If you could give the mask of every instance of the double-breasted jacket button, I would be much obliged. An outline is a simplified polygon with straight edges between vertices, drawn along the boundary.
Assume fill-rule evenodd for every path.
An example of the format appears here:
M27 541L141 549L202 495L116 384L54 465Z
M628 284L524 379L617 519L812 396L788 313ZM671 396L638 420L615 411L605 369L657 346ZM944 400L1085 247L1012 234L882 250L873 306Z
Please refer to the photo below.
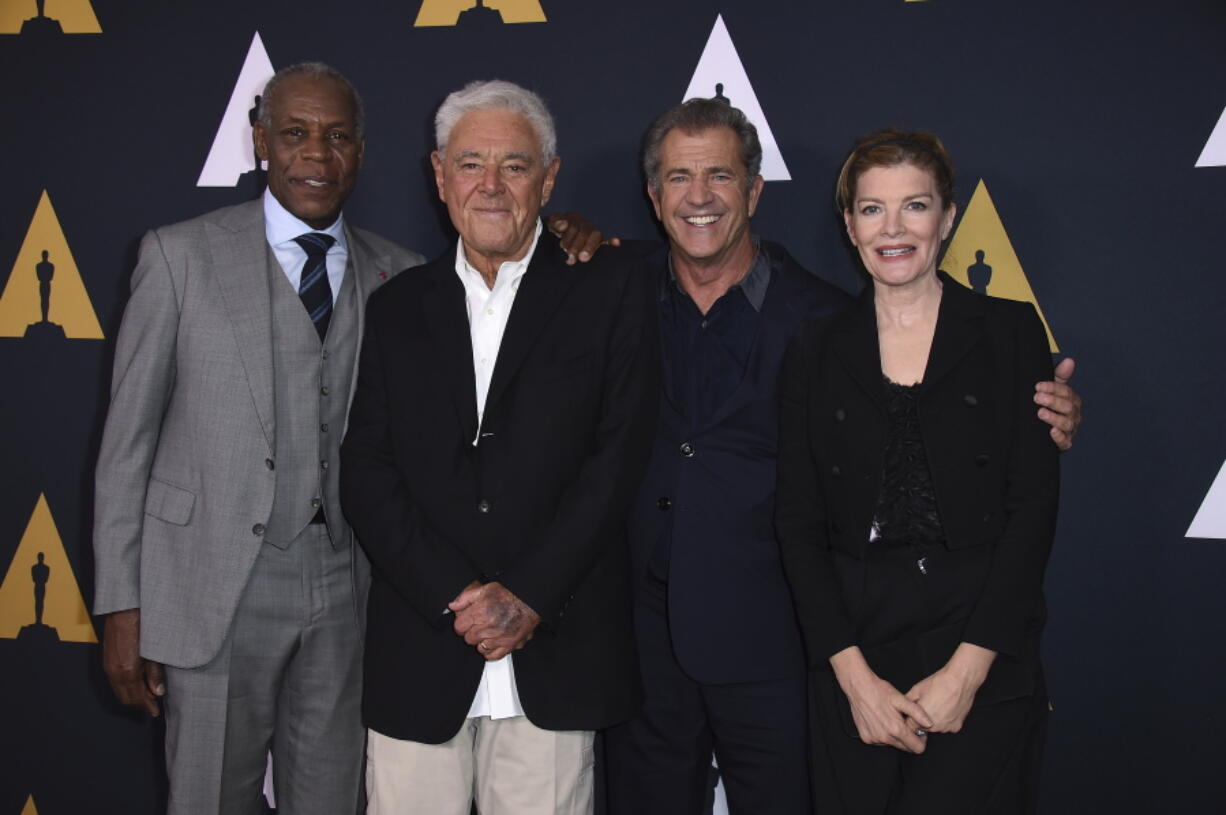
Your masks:
M691 442L683 442L680 446L680 452L682 456L687 458L695 456L695 449Z
M985 513L983 517L983 522L986 523L990 521L994 513L990 512Z
M488 514L491 510L491 505L489 501L485 499L481 499L477 504L477 508L478 512L484 514Z
M671 500L667 497L660 497L657 501L657 506L660 511L665 511L671 508L672 504Z
M846 411L842 408L837 408L834 412L834 416L835 420L840 422L844 421L846 417Z
M975 462L979 467L984 467L988 464L990 460L990 455L982 453L975 456Z
M977 398L974 394L966 394L963 398L964 403L969 407L973 407L978 406L979 402Z
M254 535L261 536L265 534L266 528L264 524L260 523L255 523L252 528L252 532Z
M841 468L836 464L831 466L831 475L836 478L841 477Z

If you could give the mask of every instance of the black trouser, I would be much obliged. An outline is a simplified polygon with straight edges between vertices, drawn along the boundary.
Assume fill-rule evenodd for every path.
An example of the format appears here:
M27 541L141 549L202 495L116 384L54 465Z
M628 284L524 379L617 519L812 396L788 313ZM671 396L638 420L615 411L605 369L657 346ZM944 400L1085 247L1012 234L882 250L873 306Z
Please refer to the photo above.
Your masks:
M605 782L610 815L697 815L709 811L711 755L714 751L732 815L803 815L811 811L808 774L807 693L805 680L801 677L740 683L708 684L690 679L675 659L667 623L666 584L650 577L636 602L635 624L646 699L642 712L628 723L606 731L604 745Z

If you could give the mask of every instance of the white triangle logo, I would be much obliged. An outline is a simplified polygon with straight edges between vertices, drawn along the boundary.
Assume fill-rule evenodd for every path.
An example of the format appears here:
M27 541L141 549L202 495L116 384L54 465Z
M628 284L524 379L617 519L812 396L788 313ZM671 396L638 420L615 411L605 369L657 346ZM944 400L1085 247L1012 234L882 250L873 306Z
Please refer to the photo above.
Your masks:
M275 72L257 30L254 36L244 63L197 183L198 187L235 187L242 174L255 169L255 160L251 134L252 130L249 114L264 86Z
M1195 538L1226 539L1226 463L1224 463L1184 537Z
M761 174L766 181L789 181L791 177L722 17L718 15L713 29L683 98L724 96L734 106L741 110L757 129L763 152Z
M1196 163L1195 167L1226 166L1226 110L1225 108Z

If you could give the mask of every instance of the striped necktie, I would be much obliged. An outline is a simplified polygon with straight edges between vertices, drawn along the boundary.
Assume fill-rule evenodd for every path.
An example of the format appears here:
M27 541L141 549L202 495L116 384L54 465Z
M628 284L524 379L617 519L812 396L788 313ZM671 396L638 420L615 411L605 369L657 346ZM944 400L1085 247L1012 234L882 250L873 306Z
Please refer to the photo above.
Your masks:
M313 232L301 235L294 239L308 256L302 271L299 287L299 294L305 308L315 326L321 341L325 338L333 304L332 294L326 268L326 254L336 240L332 236L322 233Z

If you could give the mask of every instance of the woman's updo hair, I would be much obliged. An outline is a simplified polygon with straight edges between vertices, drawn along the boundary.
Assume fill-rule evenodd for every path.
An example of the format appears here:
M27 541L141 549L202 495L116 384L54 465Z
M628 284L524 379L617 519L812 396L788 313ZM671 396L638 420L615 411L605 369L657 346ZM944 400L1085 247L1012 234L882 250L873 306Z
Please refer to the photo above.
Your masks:
M927 171L934 177L943 208L947 209L953 204L955 179L952 163L944 146L936 136L924 131L904 131L888 127L860 138L844 163L838 177L836 192L836 206L840 214L851 209L855 199L856 188L861 174L874 167L891 167L903 164L910 164Z

